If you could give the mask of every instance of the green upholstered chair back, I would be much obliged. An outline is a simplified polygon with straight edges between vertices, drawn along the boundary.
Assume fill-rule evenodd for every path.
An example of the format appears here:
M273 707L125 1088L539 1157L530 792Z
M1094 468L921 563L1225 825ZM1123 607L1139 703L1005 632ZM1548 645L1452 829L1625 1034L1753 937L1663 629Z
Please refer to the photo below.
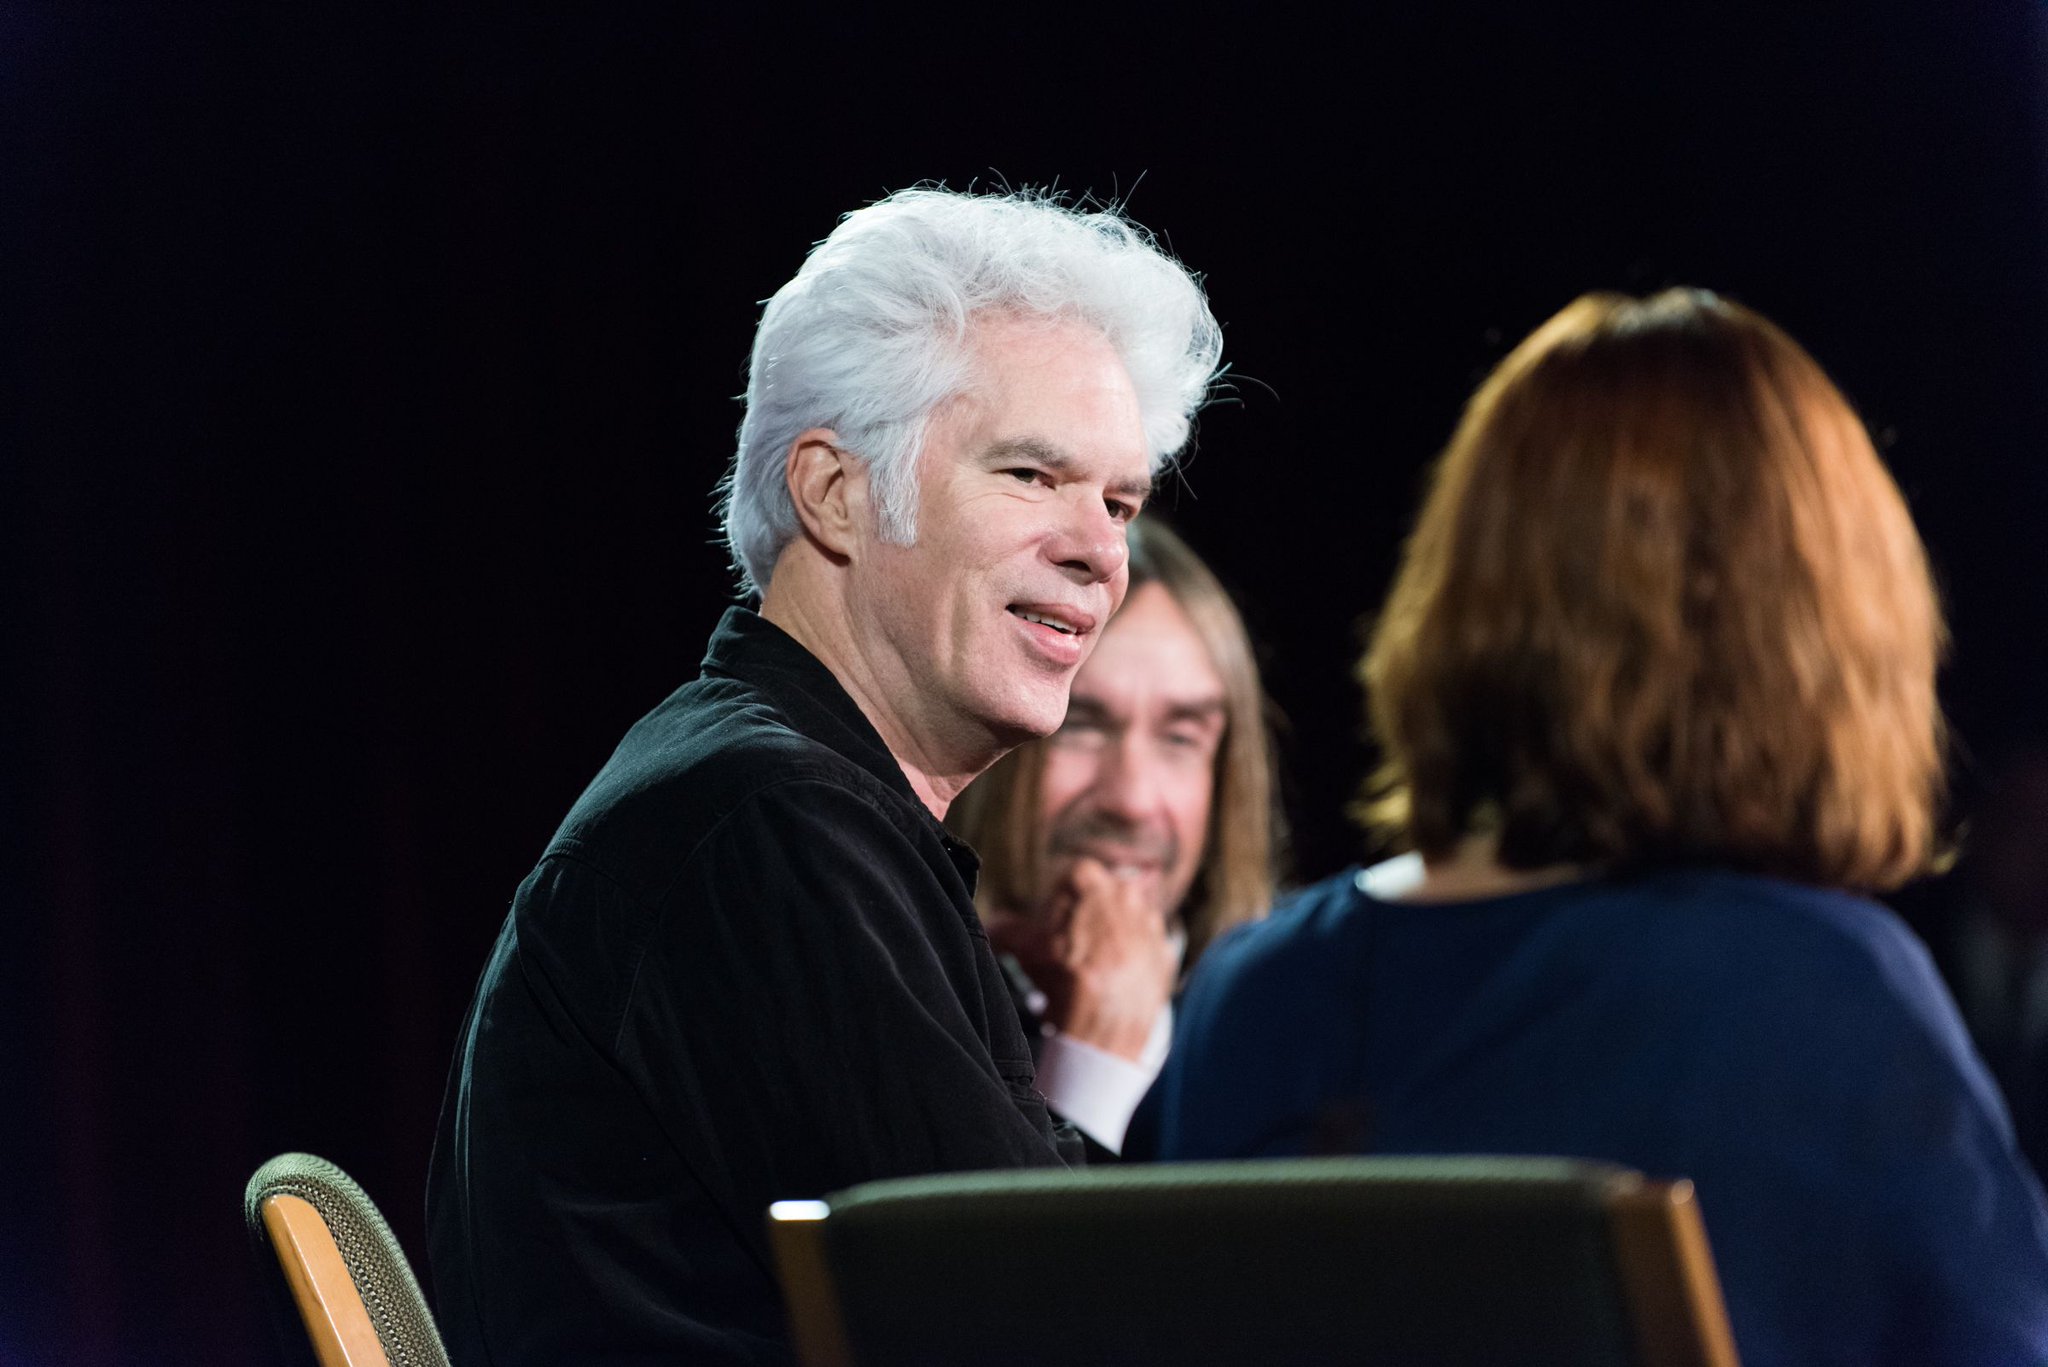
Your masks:
M1597 1367L1728 1367L1736 1359L1689 1183L1657 1184L1617 1167L1552 1159L1344 1158L970 1174L870 1183L818 1202L778 1202L769 1221L801 1357L807 1367L866 1367L1201 1364L1387 1363Z

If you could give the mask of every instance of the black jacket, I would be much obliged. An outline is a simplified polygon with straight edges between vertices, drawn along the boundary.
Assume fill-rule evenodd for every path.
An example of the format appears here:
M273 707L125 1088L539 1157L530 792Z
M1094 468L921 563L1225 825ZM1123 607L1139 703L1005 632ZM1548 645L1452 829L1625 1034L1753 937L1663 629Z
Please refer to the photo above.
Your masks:
M977 859L925 810L877 733L823 664L755 613L731 609L711 641L701 674L636 725L573 809L518 895L477 991L452 1070L429 1180L430 1255L442 1331L457 1365L785 1362L789 1351L764 1228L766 1206L890 1175L1055 1164L1070 1150L1034 1089L1026 1040L971 903Z

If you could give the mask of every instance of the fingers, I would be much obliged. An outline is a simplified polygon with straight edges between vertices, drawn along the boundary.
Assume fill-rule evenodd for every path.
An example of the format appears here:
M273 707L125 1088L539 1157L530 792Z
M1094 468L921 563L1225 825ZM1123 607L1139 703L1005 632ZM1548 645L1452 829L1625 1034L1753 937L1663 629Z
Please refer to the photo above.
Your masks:
M1006 908L985 913L983 920L992 946L1015 957L1050 992L1049 982L1127 985L1133 977L1156 977L1169 984L1178 963L1167 933L1167 916L1157 904L1157 879L1142 872L1115 868L1097 859L1083 857L1069 866L1048 902L1024 912Z
M1084 857L1075 861L1069 881L1073 889L1074 919L1081 920L1084 906L1089 919L1114 921L1119 928L1144 933L1148 939L1153 931L1163 936L1166 911L1157 901L1157 879L1135 870L1113 868L1096 859Z
M1093 859L1081 859L1071 869L1072 909L1063 931L1052 938L1052 948L1059 954L1065 990L1056 1001L1052 1020L1064 1032L1082 1041L1131 1058L1141 1049L1170 993L1177 964L1151 879L1126 875Z
M1071 866L1068 881L1079 896L1100 895L1119 880L1106 863L1091 856L1083 856L1076 859Z
M1074 1039L1133 1058L1148 1039L1177 974L1177 955L1168 936L1168 917L1160 902L1161 874L1156 870L1113 866L1100 859L1083 857L1064 868L1049 895L1038 906L989 909L982 918L991 946L1015 958L1045 999L1045 1020Z

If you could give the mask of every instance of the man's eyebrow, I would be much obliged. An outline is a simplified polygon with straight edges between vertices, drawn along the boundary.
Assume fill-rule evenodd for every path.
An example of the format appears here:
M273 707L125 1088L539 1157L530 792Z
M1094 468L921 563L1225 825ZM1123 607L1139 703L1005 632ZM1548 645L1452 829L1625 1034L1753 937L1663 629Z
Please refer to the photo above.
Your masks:
M1198 700L1173 703L1166 709L1167 721L1206 721L1222 716L1226 710L1225 700L1220 696Z
M1056 475L1070 475L1080 466L1077 457L1061 447L1038 437L1020 437L998 441L984 451L983 458L993 467L1012 460L1022 460L1039 466ZM1148 477L1142 480L1119 481L1109 486L1109 492L1142 502L1150 498L1155 488L1153 480Z

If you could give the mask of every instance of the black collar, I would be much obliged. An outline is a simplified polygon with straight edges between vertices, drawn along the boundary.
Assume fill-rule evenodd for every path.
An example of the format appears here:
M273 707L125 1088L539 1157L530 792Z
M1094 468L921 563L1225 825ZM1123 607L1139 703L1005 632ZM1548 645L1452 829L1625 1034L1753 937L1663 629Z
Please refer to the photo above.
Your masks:
M760 687L798 730L841 754L919 807L924 807L895 756L835 675L817 657L778 626L746 607L729 607L708 644L702 668L705 673L740 679Z

